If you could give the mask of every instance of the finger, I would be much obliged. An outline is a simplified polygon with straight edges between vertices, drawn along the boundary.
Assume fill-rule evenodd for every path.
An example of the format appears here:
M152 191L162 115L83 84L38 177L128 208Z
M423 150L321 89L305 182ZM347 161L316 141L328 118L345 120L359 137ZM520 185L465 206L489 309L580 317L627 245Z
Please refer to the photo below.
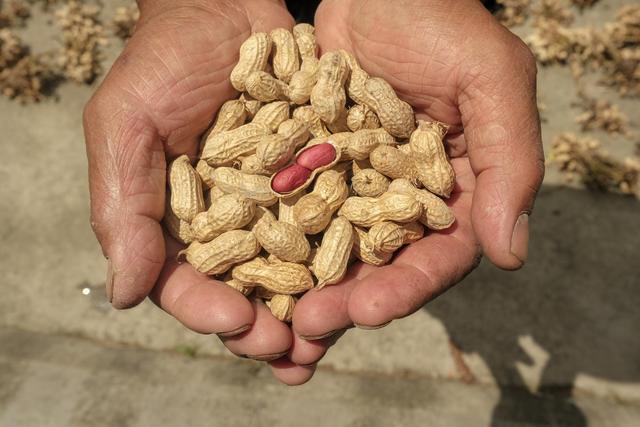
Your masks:
M544 174L544 161L536 99L536 71L535 60L526 46L516 37L505 33L495 37L499 45L486 47L493 50L492 60L467 75L458 100L464 126L468 153L473 170L477 177L477 186L472 209L472 224L484 251L491 261L501 268L516 269L522 266L527 257L528 235L528 215L531 211Z
M251 28L252 32L268 32L275 28L291 28L295 25L295 21L289 12L285 3L282 1L280 2L269 2L265 3L247 2L243 5L246 9L247 16L251 24Z
M280 381L285 384L290 386L301 385L310 380L315 372L316 367L315 365L303 366L298 365L292 362L285 357L269 362L273 375Z
M151 122L141 113L127 112L113 105L112 100L98 95L85 108L84 122L89 168L89 178L91 198L91 223L110 265L107 283L107 296L115 308L126 308L137 304L145 298L157 279L165 258L163 236L159 221L162 217L165 191L165 159L162 145Z
M456 188L456 192L448 202L456 215L456 222L450 229L439 232L433 232L423 239L410 245L401 251L391 264L380 268L363 279L351 293L348 309L350 317L356 326L372 329L384 326L393 320L411 314L461 279L479 263L479 248L475 239L468 212L470 208L473 186L473 177L469 169L467 159L457 159L453 162L457 174L460 178ZM466 163L467 167L460 167Z
M179 264L171 257L167 262L161 274L157 285L150 294L151 300L190 329L203 334L218 334L222 336L230 336L237 335L249 329L254 321L255 317L252 305L245 296L226 285L197 272L193 267L185 263Z
M285 355L290 349L292 342L292 336L290 328L285 324L274 317L266 306L261 302L252 301L255 319L252 326L248 331L236 336L222 339L226 347L233 353L242 357L246 357L262 361L269 361L277 359Z
M293 330L302 338L308 340L316 340L327 337L336 332L353 326L348 314L348 302L351 292L357 285L359 281L358 276L363 277L376 268L362 264L358 264L349 270L348 274L342 282L336 285L327 286L320 290L311 290L304 294L295 307L293 315Z
M294 332L292 346L289 352L288 357L289 360L296 364L304 366L312 365L318 362L326 353L330 347L334 345L337 341L347 330L340 330L325 338L313 340L304 339L295 333Z

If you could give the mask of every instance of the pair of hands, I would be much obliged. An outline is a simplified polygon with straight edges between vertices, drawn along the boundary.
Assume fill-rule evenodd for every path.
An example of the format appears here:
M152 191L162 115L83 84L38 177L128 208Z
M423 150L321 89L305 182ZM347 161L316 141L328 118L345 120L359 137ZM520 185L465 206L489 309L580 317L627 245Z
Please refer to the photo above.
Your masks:
M527 258L528 216L545 172L536 99L535 60L522 42L493 19L478 0L406 0L324 0L316 13L316 35L321 52L342 48L354 53L365 70L390 82L401 98L413 105L418 117L442 121L452 126L447 141L458 184L448 202L458 220L451 229L431 234L401 251L390 266L376 267L356 263L341 284L305 294L297 304L291 327L275 319L263 304L250 301L234 290L195 271L190 265L174 261L179 245L163 234L160 223L164 210L166 161L181 154L196 155L199 139L223 102L237 96L227 79L237 59L238 46L252 33L295 24L282 0L139 0L141 15L137 30L85 109L84 121L89 167L92 225L109 261L107 295L115 308L128 308L148 297L194 332L218 335L233 354L269 362L276 378L288 384L302 384L313 375L315 365L345 329L356 326L373 329L410 314L460 280L478 264L482 252L498 267L517 270Z

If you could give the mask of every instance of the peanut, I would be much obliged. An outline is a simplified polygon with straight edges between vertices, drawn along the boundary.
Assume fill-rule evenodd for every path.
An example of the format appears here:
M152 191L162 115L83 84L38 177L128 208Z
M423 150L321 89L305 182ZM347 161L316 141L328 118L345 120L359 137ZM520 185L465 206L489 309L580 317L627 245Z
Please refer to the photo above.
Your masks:
M295 219L293 212L293 208L302 196L299 192L298 194L290 197L283 197L279 199L278 220L282 222L294 225L297 225Z
M346 97L344 86L348 73L348 65L342 56L337 52L328 52L321 56L318 72L318 80L315 86L311 92L310 100L313 107L316 112L325 123L333 123L338 119L345 109L346 101Z
M353 132L363 129L376 129L380 127L380 123L375 113L366 106L357 104L349 109L347 117L347 127Z
M353 227L349 221L342 217L338 217L332 220L324 234L321 244L313 260L311 270L318 279L318 283L317 288L320 289L326 285L336 284L344 278L354 241L354 232Z
M290 295L276 294L269 300L266 303L274 317L283 322L291 322L296 300L293 296Z
M293 26L293 33L300 55L303 59L311 57L316 58L317 47L315 35L314 36L315 30L311 24L301 23Z
M399 99L391 86L384 80L380 78L368 78L365 83L365 100L364 104L376 113L382 126L392 135L399 138L409 138L415 127L415 119L412 107L407 103Z
M311 147L311 148L304 150L298 155L296 163L310 170L314 170L331 164L337 156L336 147L330 144L320 144Z
M343 109L337 119L333 122L326 125L327 129L333 134L334 133L349 132L350 130L347 124L347 120L348 112L346 109Z
M287 196L294 195L298 189L303 189L311 179L312 171L298 164L293 164L279 171L271 177L270 188L278 195L283 195Z
M266 69L272 46L272 42L268 34L264 33L255 33L249 37L246 41L241 44L239 55L239 61L233 69L230 76L230 80L233 87L237 90L242 92L246 88L245 84L247 79L250 74L256 71L262 71Z
M253 226L252 230L260 244L266 251L284 261L295 262L303 262L309 257L310 249L310 245L301 229L294 225L276 220L275 216L267 210L262 208L262 216Z
M403 223L414 221L422 215L422 205L412 197L404 194L386 193L378 198L362 197L351 197L347 198L338 213L348 219L352 224L363 227L370 227L379 222L384 221L391 221Z
M165 213L163 218L163 222L169 234L179 242L185 244L191 243L195 238L193 231L189 223L178 218L172 211L168 197L166 201Z
M170 203L173 213L180 219L190 223L196 215L204 210L204 197L201 179L199 175L191 165L188 155L182 155L171 162L168 169L170 192Z
M233 278L243 283L254 283L259 285L269 291L279 294L293 295L307 291L313 287L313 280L309 271L305 266L295 263L285 262L270 264L263 258L257 257L250 261L235 267L232 272Z
M253 119L259 110L262 106L262 102L255 99L246 93L242 93L238 99L243 102L247 115L247 119Z
M295 149L307 142L309 135L307 125L303 122L296 119L290 119L282 123L278 129L278 133L264 137L256 147L256 156L262 167L267 170L275 170L285 165L293 156Z
M369 75L362 69L354 56L350 53L344 50L340 50L339 52L346 62L350 70L349 77L347 83L347 89L349 97L358 104L363 105L367 105L368 95L365 88L365 82L369 79Z
M348 189L344 174L333 170L328 170L319 175L315 185L314 190L310 193L301 197L299 201L294 205L293 213L296 224L307 234L316 234L324 230L331 220L331 216L337 211L348 196Z
M253 118L252 123L256 123L264 125L272 132L276 132L278 128L285 120L289 119L289 104L285 101L278 101L266 104L259 109Z
M301 105L309 102L311 93L317 82L318 77L319 61L316 57L305 57L302 62L300 70L293 74L289 82L287 94L290 100L295 104Z
M241 162L241 166L240 170L244 173L249 174L262 175L269 176L272 174L272 170L266 169L262 163L254 153L252 155L245 157L240 158Z
M196 241L203 243L213 240L216 237L223 233L217 230L211 226L208 220L207 212L201 212L195 217L191 223L191 228Z
M316 138L323 138L325 139L331 135L320 118L311 106L303 106L295 109L293 113L293 118L300 120L306 123L312 135Z
M397 179L392 181L389 187L389 192L412 195L423 207L423 212L419 220L423 224L428 228L434 230L441 230L449 227L454 223L455 218L453 213L443 200L426 190L417 188L405 179Z
M354 174L351 180L352 188L358 196L365 197L378 197L388 190L390 183L389 179L372 168L367 168L361 170Z
M307 234L316 234L321 232L326 228L330 221L333 213L328 204L319 194L309 193L301 198L294 206L294 218L297 225Z
M339 151L339 160L342 161L348 160L352 160L349 156L347 152L350 138L353 134L352 132L343 132L330 135L327 137L317 137L310 140L306 145L306 147L310 147L319 144L330 143L337 147Z
M210 229L215 231L219 235L226 231L242 228L252 220L256 211L256 204L253 200L246 198L234 193L224 195L217 199L216 203L207 211L207 222Z
M275 296L276 295L278 295L276 293L268 290L260 286L256 286L255 289L255 297L258 298L265 300L269 300Z
M234 279L229 279L222 282L239 292L246 296L248 296L254 289L254 287L240 282Z
M241 92L238 98L222 103L213 124L200 141L200 160L194 169L185 155L168 165L168 194L163 222L169 234L189 246L179 253L200 272L218 276L227 286L265 301L276 319L290 322L298 295L312 288L316 276L318 289L341 282L352 259L379 266L391 261L394 251L425 236L425 227L437 230L449 227L455 219L444 201L432 192L447 198L455 180L442 143L447 127L438 123L416 122L412 110L383 79L372 77L362 69L355 57L346 51L326 52L318 59L314 27L300 23L291 30L280 28L252 35L243 43L230 79L234 87ZM304 192L312 184L312 192Z
M229 167L220 167L215 170L213 175L214 184L227 194L235 193L241 196L252 200L261 206L271 206L277 202L277 197L271 193L269 181L268 177L257 175L250 175Z
M339 149L329 142L306 147L297 153L295 163L290 165L274 174L271 179L271 188L274 193L280 197L294 195L304 190L312 182L316 175L334 166L339 160L337 153Z
M241 156L252 153L261 138L269 133L269 129L264 124L249 123L232 130L210 135L203 147L201 154L201 159L205 160L210 166L217 166L228 165Z
M406 154L401 150L392 146L386 145L380 145L371 152L369 159L375 170L388 177L393 179L404 178L408 180L412 183L417 183L417 174L414 165L410 156Z
M252 232L243 230L233 230L222 234L211 241L207 243L194 242L190 244L188 248L180 252L180 255L186 255L186 260L200 272L209 275L216 275L224 273L234 265L248 260L254 258L260 251L260 246L256 238Z
M211 128L210 133L217 133L234 129L244 124L247 116L247 112L245 108L245 104L240 100L229 100L222 104L219 110L214 124Z
M419 181L431 192L444 197L449 197L454 186L455 182L455 174L444 148L443 138L449 128L445 125L438 122L431 122L419 121L418 129L413 132L409 144Z
M208 210L214 204L216 200L226 194L219 188L214 186L205 194L205 208Z
M351 163L351 168L352 176L354 176L362 171L366 169L371 169L373 168L368 158L364 160L353 160Z
M263 102L268 102L276 100L287 100L288 87L285 83L275 78L265 71L255 71L248 76L245 82L247 92L254 98Z
M288 84L292 76L300 67L297 44L292 33L288 30L283 28L276 28L270 32L270 36L273 43L273 71L277 78Z
M424 235L424 226L418 222L412 222L400 225L392 222L384 221L371 226L368 234L373 245L374 250L382 252L394 252L405 244L409 244L421 239Z
M364 263L376 266L380 266L388 264L394 254L391 252L386 252L376 251L370 237L366 231L358 227L354 227L355 232L352 252L355 257Z
M379 128L381 129L363 129L355 132L350 135L347 142L346 152L349 159L362 160L369 158L372 151L381 145L395 145L396 143L395 139L384 129Z
M203 160L199 160L196 165L196 170L203 184L203 188L209 189L213 187L214 185L213 181L212 176L214 169L210 166Z

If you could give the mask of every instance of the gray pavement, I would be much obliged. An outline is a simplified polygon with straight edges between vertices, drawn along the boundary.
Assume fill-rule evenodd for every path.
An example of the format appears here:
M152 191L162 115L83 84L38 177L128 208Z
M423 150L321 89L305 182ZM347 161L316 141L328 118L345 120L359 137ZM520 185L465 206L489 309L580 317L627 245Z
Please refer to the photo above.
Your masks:
M93 88L62 85L58 100L24 107L0 98L0 126L4 162L0 163L0 338L0 427L39 426L263 425L322 425L353 426L434 425L451 426L526 425L613 426L640 425L640 310L640 267L634 257L640 244L640 202L622 196L590 193L575 187L562 186L558 174L550 169L532 217L532 244L528 266L515 273L502 272L485 262L461 284L415 314L378 331L350 330L325 358L311 383L292 390L276 384L261 364L233 359L216 338L192 333L148 302L124 313L111 310L104 297L105 263L89 226L86 164L80 113ZM546 109L543 130L547 150L555 133L575 129L574 86L566 69L541 69L539 81ZM607 148L620 153L630 152L630 140L606 137ZM632 117L640 117L640 103L613 98ZM116 40L110 48L107 63L114 59L120 46ZM109 2L110 9L123 2Z
M0 426L79 426L119 426L136 427L165 425L266 426L319 426L324 425L358 427L427 425L432 426L550 426L583 425L588 415L592 425L618 427L634 426L640 417L640 407L619 404L584 396L567 399L561 396L530 397L516 390L511 399L492 410L501 393L491 386L467 385L453 381L379 374L345 374L321 367L315 382L294 389L276 385L264 365L228 358L190 358L183 355L111 345L69 336L35 333L0 327L0 341L5 344L0 351Z

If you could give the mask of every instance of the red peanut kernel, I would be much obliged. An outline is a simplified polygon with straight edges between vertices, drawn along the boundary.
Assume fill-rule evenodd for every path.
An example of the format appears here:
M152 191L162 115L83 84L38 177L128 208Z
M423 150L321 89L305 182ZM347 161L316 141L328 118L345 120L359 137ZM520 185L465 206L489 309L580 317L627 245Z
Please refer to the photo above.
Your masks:
M335 159L337 154L334 146L329 143L322 143L310 147L301 152L296 159L296 163L312 171L321 167L331 164Z
M295 190L307 182L312 172L312 171L298 164L293 164L276 173L271 182L271 187L273 191L281 194L285 194Z

